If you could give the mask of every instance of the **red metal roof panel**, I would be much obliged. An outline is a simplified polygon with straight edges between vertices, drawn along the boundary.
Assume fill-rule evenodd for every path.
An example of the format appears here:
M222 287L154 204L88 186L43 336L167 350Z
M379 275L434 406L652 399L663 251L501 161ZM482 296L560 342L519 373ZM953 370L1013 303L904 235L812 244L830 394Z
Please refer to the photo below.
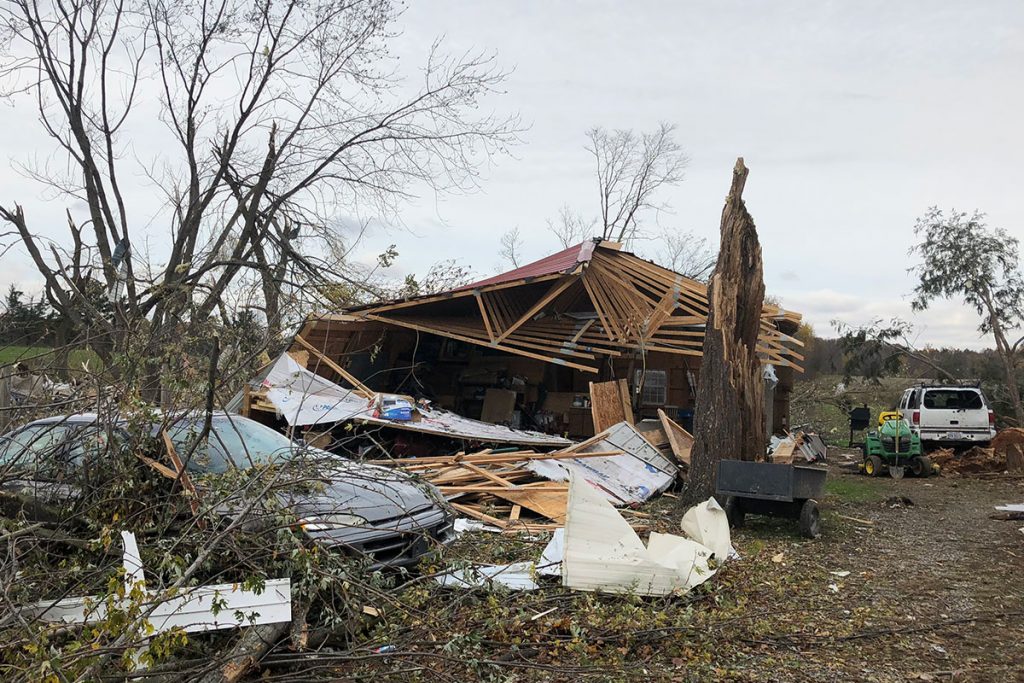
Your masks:
M540 277L570 271L578 264L589 261L595 248L595 241L589 240L536 261L497 275L457 288L452 291L459 291L478 288L522 279Z

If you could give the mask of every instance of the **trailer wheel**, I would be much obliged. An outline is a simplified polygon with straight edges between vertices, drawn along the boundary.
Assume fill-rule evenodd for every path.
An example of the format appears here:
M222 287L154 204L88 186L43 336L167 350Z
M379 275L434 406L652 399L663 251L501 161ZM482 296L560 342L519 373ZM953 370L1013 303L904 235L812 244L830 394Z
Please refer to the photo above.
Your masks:
M725 505L725 509L730 527L735 528L743 528L745 520L745 511L743 510L741 501L734 496L729 496L726 500Z
M883 468L883 463L880 457L876 455L872 455L867 457L864 462L864 473L868 476L881 476Z
M814 539L819 537L821 532L820 525L820 514L817 502L812 499L808 499L803 504L800 514L800 529L803 536L807 538Z
M932 466L930 459L926 456L917 456L911 459L910 466L912 474L916 477L927 477L931 474Z

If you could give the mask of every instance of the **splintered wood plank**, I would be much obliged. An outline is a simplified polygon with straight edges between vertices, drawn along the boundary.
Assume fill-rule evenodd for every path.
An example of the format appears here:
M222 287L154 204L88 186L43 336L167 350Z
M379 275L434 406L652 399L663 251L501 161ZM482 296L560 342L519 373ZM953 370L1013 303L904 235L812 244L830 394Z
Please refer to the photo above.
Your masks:
M489 470L480 467L472 463L463 463L463 467L464 467L474 472L487 479L506 487L512 488L515 485L511 483L506 479Z
M449 503L452 508L468 516L498 527L503 529L507 526L507 522L482 512L472 507L456 503Z
M199 502L199 495L197 490L194 485L177 452L173 442L166 428L161 433L168 457L174 468L176 477L182 486L183 490L187 492L191 511L193 515L198 516L200 511ZM205 528L205 521L200 519L199 524L200 528Z
M505 489L490 492L490 495L507 500L517 506L521 506L539 514L557 523L564 523L565 519L568 495L568 490L552 491L540 489Z
M634 420L629 398L629 389L626 380L620 379L607 382L590 382L591 408L595 431L602 432L623 421L634 424Z
M671 419L667 415L661 408L657 410L658 415L672 451L678 461L689 465L694 438L691 434Z

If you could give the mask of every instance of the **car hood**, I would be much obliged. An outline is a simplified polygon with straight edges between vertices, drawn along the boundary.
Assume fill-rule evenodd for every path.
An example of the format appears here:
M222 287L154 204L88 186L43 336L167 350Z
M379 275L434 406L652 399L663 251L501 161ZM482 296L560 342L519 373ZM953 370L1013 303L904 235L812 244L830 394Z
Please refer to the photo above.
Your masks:
M418 481L409 475L382 467L333 458L317 468L320 481L316 486L280 492L284 504L300 517L333 514L355 514L372 523L402 517L431 506L440 507L440 494L433 492L429 484Z

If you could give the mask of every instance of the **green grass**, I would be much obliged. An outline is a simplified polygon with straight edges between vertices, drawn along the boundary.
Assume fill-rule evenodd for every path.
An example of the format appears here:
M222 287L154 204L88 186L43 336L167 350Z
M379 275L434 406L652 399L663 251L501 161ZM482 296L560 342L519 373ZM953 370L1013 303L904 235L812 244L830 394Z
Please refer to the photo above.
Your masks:
M869 478L842 477L833 477L826 482L826 494L851 502L869 502L881 499L882 494Z
M9 345L0 347L0 366L11 365L18 362L23 362L32 368L42 370L48 369L56 362L57 356L50 347ZM69 355L69 364L72 369L80 370L86 362L91 372L103 370L103 364L99 357L92 351L87 349L74 349Z
M18 346L0 346L0 365L5 365L17 362L23 362L40 356L49 353L51 349L44 347Z

